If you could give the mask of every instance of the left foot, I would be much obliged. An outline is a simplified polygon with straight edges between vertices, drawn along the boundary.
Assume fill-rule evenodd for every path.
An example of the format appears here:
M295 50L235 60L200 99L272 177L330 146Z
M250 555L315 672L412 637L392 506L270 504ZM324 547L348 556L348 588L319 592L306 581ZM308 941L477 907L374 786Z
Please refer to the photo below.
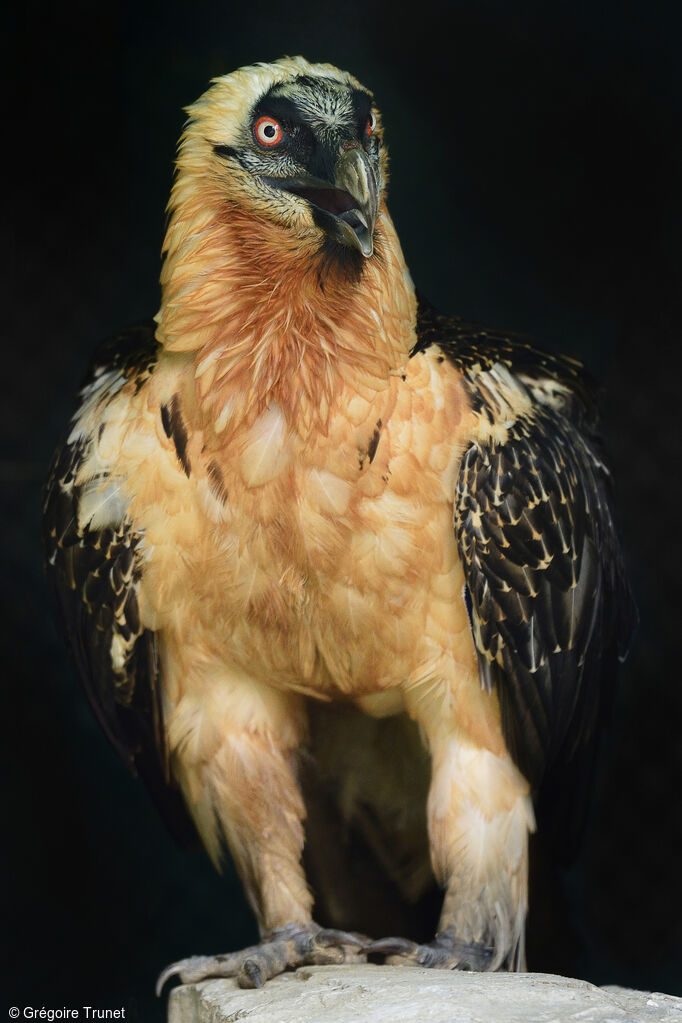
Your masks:
M407 939L396 937L389 937L373 941L364 948L366 954L380 953L386 955L386 963L393 965L411 965L437 969L487 971L493 958L493 949L482 944L457 940L450 931L446 930L437 934L433 941L427 944L418 944Z
M159 996L168 978L178 976L182 983L193 983L210 978L235 977L241 988L259 988L269 979L287 970L306 965L323 965L366 961L364 950L370 939L343 931L320 928L316 925L307 926L288 925L272 932L269 937L260 943L237 952L214 956L194 956L169 965L159 976L156 989Z

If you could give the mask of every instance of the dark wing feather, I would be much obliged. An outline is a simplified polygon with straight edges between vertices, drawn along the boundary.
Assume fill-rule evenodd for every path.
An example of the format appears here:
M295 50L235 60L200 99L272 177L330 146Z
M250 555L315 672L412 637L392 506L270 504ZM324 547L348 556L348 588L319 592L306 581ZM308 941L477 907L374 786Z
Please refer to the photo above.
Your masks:
M557 760L571 760L579 746L593 736L601 702L599 675L602 661L625 653L632 624L632 607L611 515L607 479L601 461L578 430L553 409L538 407L531 418L516 421L505 443L473 444L464 455L457 486L455 509L456 535L472 600L474 629L482 680L488 689L498 685L505 715L505 732L510 751L526 776L537 786Z
M566 397L567 411L575 421L594 428L597 418L597 384L584 368L580 361L565 355L555 355L538 348L531 340L521 335L481 326L458 317L440 314L420 296L417 323L417 343L412 351L413 355L437 343L451 360L466 374L483 369L490 369L496 364L501 364L532 386L534 382L546 384L552 381L569 389ZM481 404L481 397L474 392L472 396L475 408Z
M43 537L47 579L59 627L63 633L92 708L110 741L128 766L143 777L171 830L183 841L191 836L190 821L178 792L169 781L159 681L159 660L155 633L141 627L136 593L143 570L141 555L142 536L127 518L115 527L92 528L90 523L79 523L79 509L84 489L76 480L93 438L71 431L59 447L52 462L44 498ZM83 393L105 374L113 373L114 388L132 380L138 390L153 371L157 351L153 323L136 326L105 343L99 350L83 385Z
M435 342L461 370L475 409L492 421L497 410L486 408L485 387L477 388L482 373L501 362L533 401L532 410L509 425L505 441L472 442L461 462L454 507L456 535L467 581L468 601L482 684L499 692L505 740L516 763L535 788L540 809L553 801L551 816L564 818L562 831L577 833L601 719L613 686L618 659L625 656L637 618L613 521L610 477L593 434L596 418L593 387L575 361L542 353L526 342L442 317L424 308L419 319L425 328L419 342L422 349Z

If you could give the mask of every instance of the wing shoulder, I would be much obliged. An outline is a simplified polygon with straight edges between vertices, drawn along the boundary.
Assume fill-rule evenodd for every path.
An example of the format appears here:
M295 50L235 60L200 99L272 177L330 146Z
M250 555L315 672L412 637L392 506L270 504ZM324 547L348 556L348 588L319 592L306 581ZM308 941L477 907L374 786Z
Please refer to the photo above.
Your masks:
M598 412L597 404L598 386L579 360L564 355L545 352L526 336L485 327L457 317L440 314L421 297L418 304L417 341L412 353L417 354L437 344L447 359L459 369L470 392L475 409L482 404L481 388L477 385L481 375L500 369L515 378L533 400L552 405L565 415L581 423L589 430L596 427Z

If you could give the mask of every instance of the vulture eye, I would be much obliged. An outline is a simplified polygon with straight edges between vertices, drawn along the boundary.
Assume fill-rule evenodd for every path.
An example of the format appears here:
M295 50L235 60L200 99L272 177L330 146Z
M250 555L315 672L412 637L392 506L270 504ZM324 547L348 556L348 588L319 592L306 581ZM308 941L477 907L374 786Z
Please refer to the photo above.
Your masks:
M376 119L374 114L371 111L366 123L365 130L365 136L370 137L374 133L376 126Z
M254 127L254 134L257 141L262 146L269 147L277 145L282 140L282 128L278 121L271 117L267 116L261 116L256 121Z

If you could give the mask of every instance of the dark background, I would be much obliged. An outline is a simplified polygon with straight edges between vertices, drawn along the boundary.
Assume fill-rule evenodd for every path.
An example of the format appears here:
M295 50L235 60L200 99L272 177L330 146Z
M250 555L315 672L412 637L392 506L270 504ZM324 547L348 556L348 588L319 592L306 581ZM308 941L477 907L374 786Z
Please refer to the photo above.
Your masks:
M12 79L3 96L3 255L2 445L3 727L3 808L9 1005L127 1007L129 1020L163 1018L150 992L157 970L175 957L238 948L256 935L233 875L220 880L201 853L184 853L168 837L143 789L118 762L91 717L49 615L38 547L40 490L51 454L73 408L73 396L94 344L122 325L156 312L159 251L182 106L197 98L212 77L247 63L296 52L349 69L374 91L386 122L393 171L388 200L416 283L437 306L489 324L532 333L550 347L581 356L604 383L603 428L618 484L619 520L642 619L603 751L586 843L568 882L572 921L582 944L576 971L587 979L682 993L681 754L682 691L679 663L680 482L678 357L682 258L680 18L673 3L451 3L447 8L419 0L410 5L371 3L185 3L23 5L9 15L12 43L4 64Z

